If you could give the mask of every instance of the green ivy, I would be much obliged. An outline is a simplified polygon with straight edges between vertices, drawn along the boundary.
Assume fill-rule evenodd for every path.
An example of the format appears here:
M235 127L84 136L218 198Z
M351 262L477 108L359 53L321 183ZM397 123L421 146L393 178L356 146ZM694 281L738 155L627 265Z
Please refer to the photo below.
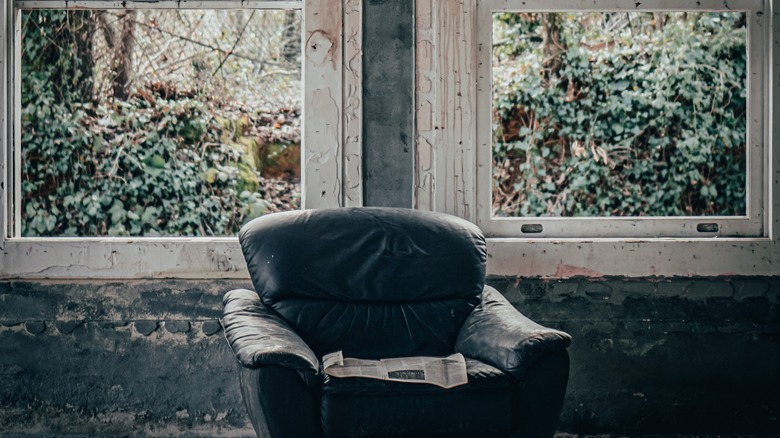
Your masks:
M494 151L494 206L496 214L514 216L627 216L734 215L745 214L746 124L746 30L743 13L703 13L699 14L637 14L630 25L616 26L609 32L582 25L590 18L583 14L560 14L556 59L548 60L543 52L543 14L499 14L493 22L497 43L494 49ZM606 14L605 22L622 18L619 14Z
M21 154L22 236L215 236L236 234L242 223L268 212L270 205L261 191L255 156L256 141L235 128L240 124L231 119L248 119L247 114L209 96L169 99L145 91L125 100L96 98L93 94L92 34L95 28L95 17L91 11L42 10L25 13L22 25L22 75Z
M265 213L268 206L258 189L258 176L241 144L231 141L232 133L224 129L214 104L193 99L167 100L159 98L151 102L143 99L97 104L51 104L45 96L23 108L22 161L23 235L68 236L153 236L162 235L201 236L232 235L247 220Z

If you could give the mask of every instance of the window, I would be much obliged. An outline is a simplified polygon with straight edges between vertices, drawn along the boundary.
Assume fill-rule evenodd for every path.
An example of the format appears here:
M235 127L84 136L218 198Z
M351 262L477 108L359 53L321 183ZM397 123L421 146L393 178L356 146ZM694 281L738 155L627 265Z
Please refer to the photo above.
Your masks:
M489 273L543 277L595 276L764 275L778 272L777 179L777 78L771 73L778 49L768 42L778 37L771 2L758 0L731 2L700 1L650 2L595 1L586 4L561 1L484 0L463 4L423 1L417 3L417 160L415 196L418 208L449 212L476 222L488 235ZM649 59L670 61L661 68L644 63ZM679 85L687 79L699 84L685 89Z
M247 221L265 213L299 208L301 99L300 9L206 10L48 10L21 10L21 196L18 205L22 237L45 236L232 236Z
M554 10L531 1L513 3L484 1L477 4L478 52L478 114L492 114L491 120L482 116L477 123L478 159L478 196L492 201L479 203L478 221L488 233L507 236L606 237L765 236L764 206L765 119L769 113L763 86L769 69L764 65L765 17L761 1L745 2L717 9L685 10L686 4L643 2L627 11L602 8L591 10Z
M2 98L6 115L0 151L0 225L3 232L0 276L34 278L244 277L243 259L234 236L240 225L255 216L280 209L360 205L360 96L354 92L360 86L360 2L216 1L189 6L181 2L113 2L87 1L12 2L0 12L4 29ZM358 38L342 42L345 26ZM273 179L281 174L293 176L285 180ZM298 177L300 194L294 193ZM349 56L349 69L342 60Z

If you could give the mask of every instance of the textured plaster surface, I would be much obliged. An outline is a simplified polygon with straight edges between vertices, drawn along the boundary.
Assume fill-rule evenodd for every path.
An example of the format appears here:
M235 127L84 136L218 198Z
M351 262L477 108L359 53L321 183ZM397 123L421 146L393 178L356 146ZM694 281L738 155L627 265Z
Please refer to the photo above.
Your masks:
M3 436L121 435L126 436L252 436L252 432L240 395L235 360L223 337L219 321L222 294L234 288L252 288L247 282L231 281L158 280L121 283L91 282L0 282L0 430ZM572 335L570 380L559 429L571 434L688 434L707 435L770 434L780 430L780 372L780 279L765 277L646 279L629 280L616 278L553 280L534 280L491 276L489 283L501 291L521 312L545 325L565 330Z
M473 40L474 2L419 0L416 4L415 48L416 52L416 157L415 206L420 209L444 212L475 221L475 189L474 171L476 167L476 134L475 97L474 46L463 42Z
M414 69L413 32L414 2L368 0L364 2L363 51L363 96L364 112L363 133L364 204L370 206L412 207L414 148L413 131Z
M522 312L543 324L570 332L574 340L570 348L571 366L569 387L561 418L561 429L575 433L661 434L683 433L708 434L770 434L780 432L780 374L776 371L780 360L780 279L764 277L647 279L630 280L617 278L553 280L519 280L515 278L495 277L490 280Z
M362 62L362 16L363 0L345 0L344 5L344 95L344 141L343 145L344 187L344 207L362 206L363 198L362 175L362 111L362 79L363 75Z
M88 436L162 436L179 435L202 436L251 436L252 432L241 400L234 358L223 338L218 318L221 314L221 297L229 289L252 286L246 283L223 281L198 282L152 281L123 283L34 283L0 282L0 436L58 436L74 434Z

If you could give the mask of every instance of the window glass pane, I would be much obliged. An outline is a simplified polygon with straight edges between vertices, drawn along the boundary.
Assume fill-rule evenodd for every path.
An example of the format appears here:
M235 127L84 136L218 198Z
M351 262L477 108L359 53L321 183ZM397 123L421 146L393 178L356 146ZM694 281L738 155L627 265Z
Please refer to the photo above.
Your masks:
M530 217L687 216L720 215L746 215L747 37L746 14L741 12L523 13L493 13L492 64L493 102L493 162L492 215L497 216Z
M87 11L39 10L22 12L21 77L22 236L232 236L247 220L268 212L298 208L300 172L301 71L300 10L121 10Z

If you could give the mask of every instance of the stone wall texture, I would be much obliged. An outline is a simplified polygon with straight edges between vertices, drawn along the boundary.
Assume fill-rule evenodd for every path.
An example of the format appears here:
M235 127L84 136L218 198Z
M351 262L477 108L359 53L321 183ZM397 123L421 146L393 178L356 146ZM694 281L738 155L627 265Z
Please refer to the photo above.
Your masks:
M518 309L537 321L569 332L574 339L570 348L571 366L569 387L561 419L561 429L577 433L659 434L678 433L711 434L766 434L780 431L780 285L780 278L591 279L543 281L500 278L490 280Z
M40 283L0 282L0 431L2 436L36 434L106 436L115 435L164 436L177 435L208 436L254 436L241 400L236 371L236 362L225 340L218 319L222 310L221 298L226 291L238 287L252 287L248 282L209 281L205 282L152 281L123 283Z
M248 282L159 280L117 283L0 281L0 430L3 436L79 435L166 436L253 436L240 396L235 362L219 326L222 294L233 288L252 288ZM610 279L533 280L512 278L491 278L488 283L500 290L521 312L542 323L572 333L570 381L559 430L571 433L661 434L666 433L720 434L766 434L780 431L780 278Z

